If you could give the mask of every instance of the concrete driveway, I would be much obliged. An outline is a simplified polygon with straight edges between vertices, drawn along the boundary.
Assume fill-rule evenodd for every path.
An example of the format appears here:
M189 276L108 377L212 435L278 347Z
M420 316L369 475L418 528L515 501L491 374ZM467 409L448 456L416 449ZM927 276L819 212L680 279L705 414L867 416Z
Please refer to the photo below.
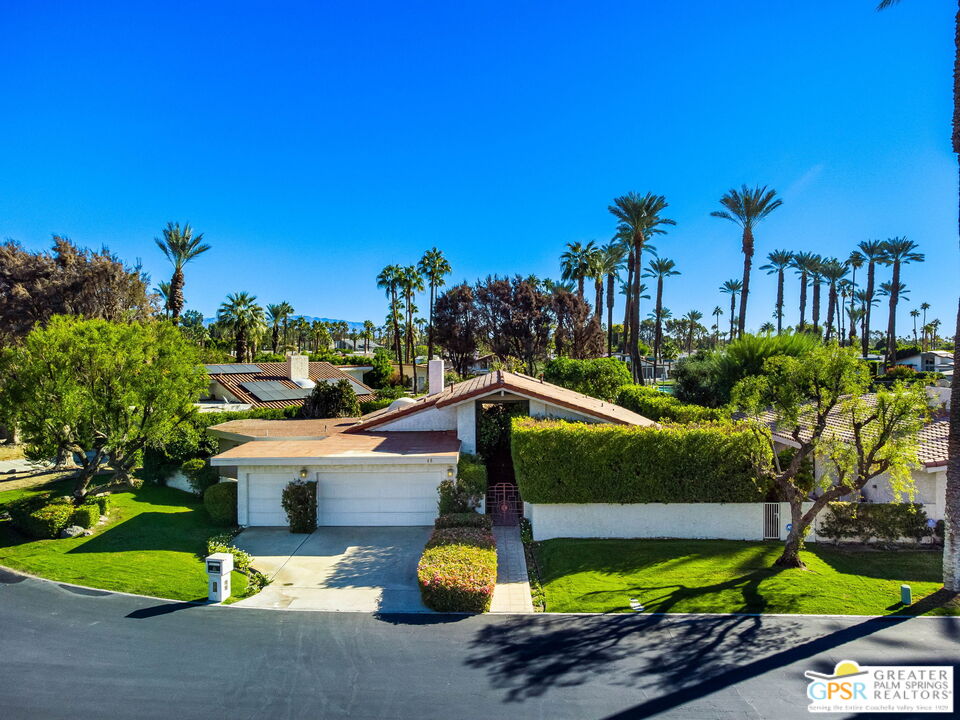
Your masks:
M248 528L235 538L235 545L253 555L253 566L271 579L271 584L258 594L235 604L242 606L281 609L360 612L430 612L421 602L416 577L417 563L432 529L428 527L323 527L308 535L291 533L284 528Z

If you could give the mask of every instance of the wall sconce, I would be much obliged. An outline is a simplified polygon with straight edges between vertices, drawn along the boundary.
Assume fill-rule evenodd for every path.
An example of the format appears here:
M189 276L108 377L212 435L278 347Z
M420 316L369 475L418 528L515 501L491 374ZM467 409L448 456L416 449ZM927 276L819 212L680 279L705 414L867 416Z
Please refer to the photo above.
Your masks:
M447 468L447 478L451 480L454 476L454 469L452 466Z
M306 467L300 469L299 473L299 477L304 480L308 477L309 473Z

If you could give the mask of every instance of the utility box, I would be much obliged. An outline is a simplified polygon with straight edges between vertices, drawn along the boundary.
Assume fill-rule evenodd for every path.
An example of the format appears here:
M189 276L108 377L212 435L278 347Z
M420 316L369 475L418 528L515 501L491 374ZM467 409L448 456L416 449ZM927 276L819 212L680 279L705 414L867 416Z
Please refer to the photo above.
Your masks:
M231 593L231 574L234 564L232 554L223 552L210 555L206 557L206 565L208 577L208 600L215 602L221 602L229 597Z

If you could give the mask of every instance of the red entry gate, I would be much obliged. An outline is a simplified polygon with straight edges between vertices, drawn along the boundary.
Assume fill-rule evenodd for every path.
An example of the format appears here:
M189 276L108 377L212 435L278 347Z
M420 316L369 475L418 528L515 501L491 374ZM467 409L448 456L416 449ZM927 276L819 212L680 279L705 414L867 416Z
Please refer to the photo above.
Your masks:
M516 486L510 483L499 483L490 488L488 496L489 509L494 525L511 526L518 525L519 519L522 515L522 504Z

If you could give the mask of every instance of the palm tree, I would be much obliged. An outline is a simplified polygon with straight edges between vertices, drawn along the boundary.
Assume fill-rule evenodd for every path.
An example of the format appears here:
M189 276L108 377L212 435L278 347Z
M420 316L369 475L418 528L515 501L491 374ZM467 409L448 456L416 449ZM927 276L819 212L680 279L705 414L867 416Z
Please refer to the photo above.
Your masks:
M730 311L730 335L729 340L731 343L734 338L736 307L736 300L737 296L742 290L743 285L741 280L735 279L731 279L724 282L720 287L720 291L724 293L730 294L731 298Z
M692 353L693 340L695 331L699 324L699 322L703 317L702 312L695 310L691 310L683 317L687 324L687 336L686 349L687 353Z
M376 327L374 323L368 319L363 322L363 331L361 336L364 341L364 350L365 354L369 354L369 342L373 339Z
M433 316L436 294L436 288L444 286L444 276L452 273L452 268L440 250L434 247L423 255L418 265L419 271L429 284L429 320L428 343L428 360L432 360L434 343Z
M854 305L854 297L857 289L856 280L856 276L857 270L863 267L866 260L865 256L858 250L853 250L849 256L847 262L851 269L851 288L849 296L850 298L850 310L847 311L848 316ZM849 344L852 345L855 334L855 328L853 323L851 322L849 333Z
M875 270L877 264L888 264L884 248L884 243L879 240L868 240L859 242L858 247L864 256L867 264L867 277L866 298L863 306L865 311L864 320L863 336L861 340L862 355L866 356L869 352L869 341L871 326L871 319L875 290Z
M292 309L289 303L283 302L278 304L269 304L266 306L267 318L272 330L272 353L278 353L281 322L285 323Z
M719 325L720 317L723 313L723 309L719 306L715 306L711 314L715 317L715 322L714 326L715 332L714 345L715 347L719 345Z
M839 314L840 305L838 297L838 285L847 273L847 265L834 258L828 258L821 263L821 272L828 285L828 307L826 321L826 340L830 340L833 333L835 317L839 339L842 341L842 333L840 329Z
M920 316L920 311L917 309L912 309L909 314L913 320L913 329L914 341L916 345L919 345L919 341L917 327L917 320Z
M226 301L221 304L218 313L218 320L231 328L234 335L236 362L244 362L248 357L248 342L262 324L264 319L263 309L256 302L256 297L244 292L227 295Z
M759 268L770 274L776 273L777 277L777 296L775 308L775 315L777 322L776 330L778 335L782 333L782 326L784 295L784 274L787 269L791 267L793 259L793 253L787 250L775 250L767 255L768 263Z
M643 250L649 246L648 241L652 235L665 233L664 225L676 225L675 221L661 216L668 206L664 196L648 193L642 197L634 191L614 199L608 210L618 221L617 235L624 241L628 249L628 283L630 290L628 294L628 316L629 322L625 324L625 333L631 359L631 368L635 381L642 377L641 360L639 349L640 315L642 256Z
M814 330L819 332L820 328L819 324L820 312L820 289L822 277L822 258L818 255L813 255L808 268L808 272L812 288L812 322Z
M930 336L931 342L931 348L934 349L939 345L939 341L938 332L941 321L937 318L936 318L930 322L931 332Z
M926 313L930 308L930 304L926 302L922 302L919 309L923 312L922 326L925 327L927 326ZM926 345L926 334L924 337L924 344L921 350L925 351L928 349Z
M648 268L643 273L643 277L657 279L655 312L654 317L656 325L654 337L653 368L653 378L657 377L657 367L662 339L662 331L663 309L662 301L663 291L663 281L667 277L681 274L675 268L675 262L666 258L657 258L650 261Z
M760 326L759 331L763 334L767 335L771 335L774 331L776 329L772 322L766 321Z
M887 333L887 353L886 362L887 366L892 365L896 358L896 312L901 288L900 275L902 265L914 262L924 262L924 254L916 252L918 245L904 237L898 236L887 240L884 244L884 252L888 261L893 267L892 279L890 284L889 301L889 313Z
M155 289L155 291L160 297L163 303L164 318L168 318L170 310L170 302L171 282L160 281Z
M403 269L396 265L388 265L377 276L377 287L384 290L389 301L390 321L393 330L394 344L394 350L398 364L401 385L405 384L403 365L403 355L401 347L401 338L399 313L400 309L398 294L403 276Z
M800 279L799 314L799 320L798 329L802 330L806 325L807 288L810 271L815 264L817 256L813 253L809 252L801 252L793 254L792 266Z
M602 258L598 265L598 269L606 275L607 330L608 357L612 355L613 335L613 310L615 302L615 293L616 283L625 258L627 253L627 248L615 237L603 247L600 254Z
M566 251L561 254L561 276L563 280L576 281L577 285L577 293L580 299L584 299L584 282L589 273L591 256L596 250L596 242L591 240L584 245L580 242L568 243Z
M738 327L738 333L742 335L744 331L749 288L750 275L754 250L754 227L782 204L782 200L776 197L776 191L765 186L752 188L743 185L741 190L731 189L721 198L720 203L726 209L712 212L712 216L729 220L742 227L742 251L744 255L744 263Z
M174 270L170 283L170 291L167 303L173 323L177 325L185 302L183 293L184 281L183 267L188 262L210 249L210 245L203 243L203 232L193 236L193 230L187 222L181 230L179 223L169 222L162 232L164 239L155 238L155 242L173 266Z
M416 266L411 265L402 269L400 282L403 298L406 308L406 341L407 355L412 367L412 393L417 394L416 360L413 333L413 317L417 309L414 303L415 293L425 291L424 277L419 273Z

